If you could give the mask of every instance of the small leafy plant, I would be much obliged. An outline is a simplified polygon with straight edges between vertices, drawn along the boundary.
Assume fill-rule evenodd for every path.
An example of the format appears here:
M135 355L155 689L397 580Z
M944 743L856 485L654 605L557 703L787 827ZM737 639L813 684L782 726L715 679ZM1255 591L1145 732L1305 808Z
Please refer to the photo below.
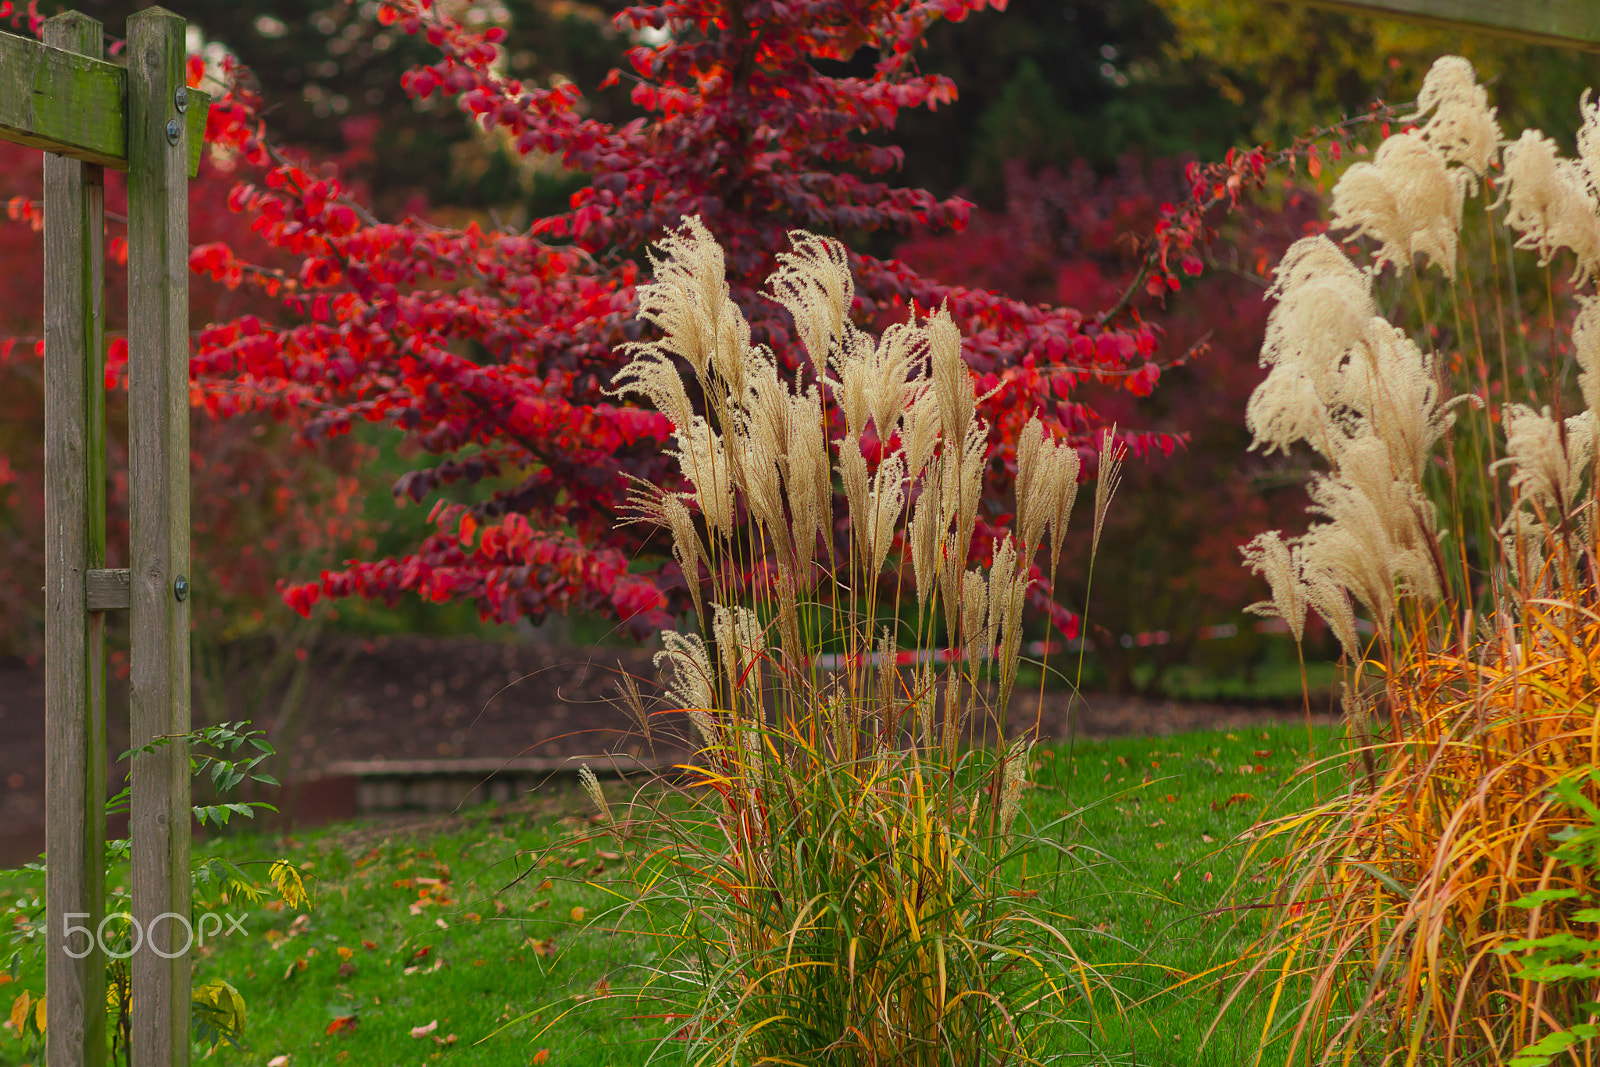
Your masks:
M882 1065L1036 1062L1070 1030L1092 1027L1099 976L1079 961L1062 920L1040 903L1038 887L1053 867L1081 862L1053 834L1018 819L1033 737L1007 723L1022 637L1022 608L1048 535L1052 576L1078 486L1080 454L1030 419L1018 443L1016 531L979 530L979 503L990 435L954 322L944 310L890 327L876 344L851 322L853 286L843 246L799 231L770 281L773 298L788 309L809 360L792 381L751 333L727 292L721 248L695 217L664 241L654 284L640 288L641 315L664 331L663 341L635 345L613 388L645 397L674 424L683 491L635 481L629 519L666 528L700 622L700 633L663 631L667 702L691 722L698 756L655 817L612 820L616 834L648 840L638 906L655 917L664 961L645 994L673 1000L693 1062ZM1122 450L1105 434L1094 516L1097 536L1116 481ZM823 642L842 648L845 666L834 675L820 668ZM902 588L916 600L909 623L896 608ZM633 710L648 733L652 714L637 698ZM916 651L901 671L899 649L906 638ZM847 506L834 516L836 479Z
M233 815L254 818L256 810L277 811L272 805L260 801L238 802L225 800L246 780L275 787L277 780L256 768L275 752L262 731L251 731L243 721L195 729L188 734L191 775L209 783L215 803L193 805L193 816L201 825L226 826ZM106 924L95 935L105 941L109 1051L112 1063L127 1063L131 1037L131 926ZM223 978L215 978L196 986L191 993L191 1023L195 1039L215 1049L224 1043L239 1049L246 1024L246 1005L238 990ZM208 857L192 870L192 898L196 911L226 904L235 899L259 902L266 893L240 866L219 857ZM44 913L42 889L33 895L30 919L12 931L11 978L16 979L23 952L43 953ZM12 1020L18 1036L33 1035L43 1043L46 998L23 989L12 1002ZM297 867L280 860L270 864L268 880L284 903L292 907L309 902ZM131 841L120 839L105 842L106 884L112 884L111 871L130 859ZM126 787L107 802L108 815L129 810L130 788ZM171 743L176 738L164 736L121 755L122 761ZM113 890L107 915L127 912L126 890ZM23 866L42 882L48 858ZM200 747L211 749L209 753L193 754Z

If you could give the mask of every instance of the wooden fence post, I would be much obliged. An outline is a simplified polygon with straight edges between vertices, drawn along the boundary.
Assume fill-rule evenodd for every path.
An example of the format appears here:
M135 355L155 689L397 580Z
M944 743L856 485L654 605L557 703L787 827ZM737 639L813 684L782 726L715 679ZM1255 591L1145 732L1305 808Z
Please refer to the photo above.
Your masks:
M47 1064L51 1067L102 1067L106 1057L105 961L96 935L104 914L104 611L90 612L85 596L88 571L105 567L104 407L102 289L104 168L60 155L46 154L44 161L45 370L46 588L46 910ZM43 32L46 44L99 59L103 50L102 25L85 15L70 12L48 19Z
M129 475L131 563L131 731L133 748L165 736L172 742L134 759L131 771L132 894L134 917L145 933L145 947L132 958L132 1067L186 1067L190 1060L189 1012L191 984L187 939L190 928L190 776L186 735L190 727L189 626L189 385L187 189L189 92L185 87L185 20L161 8L149 8L128 19L127 122L129 274Z

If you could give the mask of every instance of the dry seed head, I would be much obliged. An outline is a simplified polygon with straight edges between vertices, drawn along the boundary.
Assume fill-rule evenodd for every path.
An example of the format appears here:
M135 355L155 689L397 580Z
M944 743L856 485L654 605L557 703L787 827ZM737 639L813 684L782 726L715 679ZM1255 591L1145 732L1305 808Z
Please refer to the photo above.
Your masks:
M959 585L959 602L961 606L961 630L963 643L966 647L972 671L976 671L979 653L984 647L988 587L983 572L975 568L965 574Z
M1343 586L1328 574L1318 571L1305 571L1304 595L1306 602L1326 623L1339 641L1347 657L1353 662L1359 661L1362 655L1362 648L1356 628L1354 612L1348 595Z
M911 322L891 324L886 328L868 365L865 388L866 400L879 440L886 443L898 431L902 416L923 386L907 380L925 343L925 331Z
M1387 262L1402 270L1410 269L1415 253L1422 252L1449 277L1454 278L1457 237L1466 182L1450 175L1443 156L1416 130L1389 137L1374 155L1373 162L1353 164L1341 177L1333 189L1331 229L1352 231L1351 237L1369 236L1379 243L1374 262L1379 270Z
M1591 89L1585 89L1580 99L1580 114L1583 120L1576 139L1578 159L1582 167L1588 189L1592 196L1600 197L1600 98L1591 103Z
M710 363L724 329L722 319L731 307L734 315L739 313L728 298L722 249L697 216L691 216L654 246L664 255L659 259L654 250L647 250L655 281L637 288L638 317L659 327L667 336L657 345L686 359L702 383L707 384Z
M1054 501L1050 498L1059 488L1058 482L1044 469L1045 463L1054 458L1054 445L1046 440L1043 424L1033 416L1022 429L1016 445L1017 471L1015 486L1018 527L1023 544L1031 549L1038 547L1044 526L1054 514Z
M1592 412L1600 411L1600 299L1580 297L1581 308L1573 323L1571 337L1576 359L1580 367L1579 382L1586 408Z
M620 526L638 522L649 522L666 527L672 536L673 553L683 572L698 614L704 614L700 591L699 572L701 562L706 556L689 509L678 495L666 492L653 484L629 475L632 482L625 505L619 512L622 519Z
M582 786L596 807L606 823L613 823L614 819L595 772L586 763L580 768L579 775Z
M869 503L870 510L864 525L869 532L869 540L865 547L865 558L871 562L870 576L880 574L894 539L894 533L898 526L905 499L905 462L903 454L897 452L885 459L874 476L875 484Z
M1302 641L1307 604L1301 574L1300 551L1284 542L1280 531L1273 530L1260 534L1241 550L1248 568L1267 579L1272 592L1272 600L1251 604L1244 610L1259 615L1276 615L1288 625L1296 642Z
M1282 300L1305 284L1314 281L1327 281L1353 287L1362 292L1370 291L1370 277L1368 272L1354 265L1339 245L1324 234L1297 240L1286 249L1274 271L1274 280L1267 292L1267 298Z
M819 392L814 385L800 394L791 397L791 434L787 442L788 494L793 523L792 529L797 560L798 578L802 587L810 589L810 567L819 535L825 535L832 516L832 491L828 451Z
M761 680L760 662L766 651L763 629L755 612L741 605L730 607L713 603L713 628L723 669L732 692L743 675L746 697L754 708L760 708Z
M823 376L834 340L843 337L854 296L854 283L849 267L848 251L839 241L795 230L788 234L795 251L777 255L778 269L769 279L772 298L788 310L818 377Z
M988 424L980 419L968 421L965 439L959 452L953 456L947 444L941 471L944 512L956 529L958 542L962 545L963 564L976 521L977 509L982 487L982 475L987 445Z
M932 388L924 388L906 415L907 430L905 450L908 458L908 476L913 482L923 473L940 437L941 427L938 396Z
M1393 543L1383 510L1364 493L1341 479L1320 476L1314 479L1309 489L1313 511L1331 520L1311 527L1300 540L1304 571L1327 574L1365 606L1380 629L1387 630L1393 615L1397 588L1432 572L1431 561Z
M633 358L613 378L606 394L619 397L632 392L645 397L655 409L665 415L676 430L680 431L692 422L693 409L679 371L665 351L653 344L629 344L623 348Z
M1294 365L1284 363L1273 367L1265 379L1251 394L1246 408L1246 426L1252 436L1251 452L1265 444L1264 456L1280 450L1287 455L1292 444L1303 439L1325 455L1332 450L1329 443L1336 430L1330 423L1327 410L1310 376Z
M938 399L943 433L947 441L965 441L976 404L976 394L970 371L960 352L961 336L944 304L931 316L926 327L929 346L934 392Z
M1017 737L1012 742L1008 750L1003 769L1000 809L1000 826L1002 835L1008 835L1020 808L1020 797L1027 778L1027 769L1032 747L1025 737Z
M1505 173L1500 183L1502 195L1494 206L1507 208L1505 224L1521 234L1516 247L1536 250L1545 266L1558 248L1570 248L1578 258L1571 281L1578 287L1593 279L1600 270L1600 222L1596 218L1596 203L1589 190L1589 176L1581 164L1559 158L1556 143L1536 130L1526 130L1518 140L1507 145L1502 154Z
M870 479L866 460L858 444L847 437L841 444L838 468L844 489L852 528L856 534L857 543L864 560L871 558L870 548L872 533Z
M920 610L925 608L935 582L939 548L946 526L941 521L938 493L923 490L912 509L912 516L908 530L908 540L911 551L913 571Z
M678 448L666 450L666 454L676 458L681 472L696 486L691 497L705 516L713 537L731 538L734 530L734 487L732 466L721 436L714 431L706 419L698 415L693 417L686 430L680 430L676 438Z
M1453 422L1454 416L1440 401L1440 386L1433 362L1403 331L1376 319L1361 350L1368 357L1367 366L1372 378L1370 388L1365 391L1370 406L1361 411L1387 446L1397 478L1411 482L1420 482L1434 446Z
M716 706L712 672L706 646L698 633L683 634L672 630L662 630L661 635L664 649L654 654L653 663L658 671L668 672L669 676L664 684L667 694L680 708L708 710Z
M1108 507L1120 480L1120 466L1126 454L1126 447L1115 443L1115 425L1103 432L1100 454L1100 468L1096 483L1094 523L1091 553L1096 555Z
M1564 514L1570 510L1577 498L1583 474L1594 454L1593 411L1588 411L1565 420L1566 444L1562 443L1562 427L1558 426L1548 407L1537 413L1525 405L1509 404L1504 411L1507 457L1490 465L1490 472L1508 464L1515 469L1508 484L1517 492L1518 501L1531 499Z
M1484 177L1502 139L1502 133L1496 121L1496 109L1489 106L1487 91L1477 83L1473 66L1467 59L1457 56L1442 56L1435 61L1425 78L1417 100L1417 112L1402 121L1410 123L1429 116L1420 131L1422 137L1435 147L1447 161L1462 165L1476 178ZM1468 191L1476 195L1475 179Z
M988 616L984 634L984 649L993 650L996 646L998 636L1008 624L1014 597L1014 587L1025 582L1024 576L1018 574L1018 557L1015 544L1009 533L995 539L988 579Z
M1520 599L1545 595L1547 582L1543 581L1546 545L1550 539L1550 530L1534 516L1521 509L1512 512L1500 527L1502 562L1508 573L1510 588L1520 591Z
M1081 466L1081 458L1076 448L1067 441L1053 443L1051 462L1047 472L1055 483L1051 496L1052 512L1049 522L1051 545L1051 572L1053 580L1068 529L1070 513L1075 503Z

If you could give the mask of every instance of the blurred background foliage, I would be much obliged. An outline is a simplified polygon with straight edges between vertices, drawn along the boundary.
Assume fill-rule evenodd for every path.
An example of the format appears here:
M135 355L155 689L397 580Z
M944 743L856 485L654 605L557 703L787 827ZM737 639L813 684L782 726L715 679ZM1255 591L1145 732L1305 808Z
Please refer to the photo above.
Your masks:
M1129 236L1149 232L1161 202L1183 197L1182 162L1221 157L1230 146L1275 142L1367 108L1374 99L1409 100L1434 57L1450 51L1473 59L1511 130L1536 124L1571 147L1581 89L1600 82L1600 57L1261 0L1011 0L1008 9L930 28L918 68L952 78L960 95L952 105L904 114L894 131L874 137L906 151L898 183L971 200L978 207L964 234L904 237L882 232L856 245L876 255L896 255L939 277L1095 311L1114 302L1138 260ZM1238 565L1237 545L1268 525L1292 526L1305 466L1245 454L1244 401L1257 380L1265 265L1319 216L1318 190L1309 184L1286 190L1230 220L1208 277L1152 313L1167 331L1162 360L1192 353L1136 412L1139 424L1192 435L1189 449L1133 463L1109 520L1113 550L1101 553L1090 623L1105 628L1090 680L1114 688L1209 693L1218 678L1251 686L1281 667L1283 640L1259 635L1238 612L1260 593ZM192 23L193 49L234 52L253 72L276 139L336 165L381 214L520 226L561 209L586 179L547 159L523 159L436 97L420 104L400 91L400 75L432 53L426 41L376 23L368 0L164 0ZM371 559L412 542L426 511L396 506L389 488L405 468L383 428L363 427L341 454L310 460L281 428L252 424L207 428L195 420L218 480L245 488L210 532L216 559L270 558L285 576L304 577L357 551ZM638 115L625 86L595 89L629 44L611 25L624 0L483 0L457 3L466 19L505 27L508 72L530 83L576 82L587 115L620 124ZM0 654L38 655L39 643L33 574L38 481L27 442L38 440L38 377L21 362L0 367L0 545L23 573L0 593ZM245 565L219 591L217 644L260 638L281 649L315 638L275 596L270 575ZM318 618L318 627L363 632L450 632L509 638L461 605L346 603ZM38 290L22 284L0 297L0 323L19 336L37 332ZM43 13L74 8L102 20L113 34L145 0L43 0ZM545 633L584 643L606 639L611 626L593 618L551 621ZM0 226L0 255L36 255L37 233ZM196 323L222 310L208 301L232 299L196 278ZM868 73L877 56L865 48L847 62L822 64L828 74ZM294 543L266 553L262 523L278 523ZM1121 648L1120 633L1166 632L1165 643ZM1086 575L1064 575L1062 600L1077 607ZM15 196L38 177L10 168L3 193ZM1201 629L1233 623L1240 637L1203 642ZM1111 412L1126 396L1093 398ZM482 486L451 490L465 502ZM273 452L252 459L243 445Z

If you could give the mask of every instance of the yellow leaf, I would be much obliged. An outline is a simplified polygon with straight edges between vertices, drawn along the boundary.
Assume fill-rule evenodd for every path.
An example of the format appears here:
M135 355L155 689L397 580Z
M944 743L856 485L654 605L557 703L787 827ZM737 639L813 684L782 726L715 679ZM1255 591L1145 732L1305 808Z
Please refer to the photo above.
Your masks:
M582 922L586 914L586 910L583 906L573 907L570 913L571 919L575 922Z
M31 1001L31 996L27 990L23 990L14 1001L10 1013L10 1022L15 1032L20 1036L26 1020Z
M42 996L37 1000L34 1012L34 1020L38 1031L41 1035L46 1032L46 997Z
M337 950L339 957L343 960L349 960L353 955L353 951L351 948L344 946L340 946Z

